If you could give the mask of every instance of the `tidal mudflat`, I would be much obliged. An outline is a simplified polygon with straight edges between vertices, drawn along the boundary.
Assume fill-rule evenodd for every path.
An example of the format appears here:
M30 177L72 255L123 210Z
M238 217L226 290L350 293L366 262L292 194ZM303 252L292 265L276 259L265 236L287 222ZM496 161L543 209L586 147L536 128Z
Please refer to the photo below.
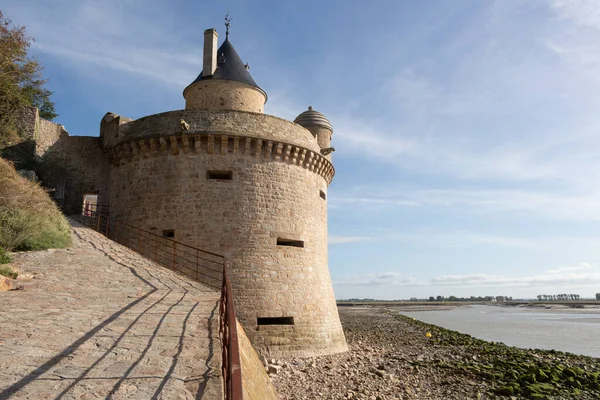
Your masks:
M273 380L282 399L360 399L377 400L406 399L491 399L514 398L543 399L600 399L600 359L556 351L523 349L494 342L489 342L401 315L395 310L383 307L343 307L338 310L350 348L348 353L305 359L290 358L270 361Z

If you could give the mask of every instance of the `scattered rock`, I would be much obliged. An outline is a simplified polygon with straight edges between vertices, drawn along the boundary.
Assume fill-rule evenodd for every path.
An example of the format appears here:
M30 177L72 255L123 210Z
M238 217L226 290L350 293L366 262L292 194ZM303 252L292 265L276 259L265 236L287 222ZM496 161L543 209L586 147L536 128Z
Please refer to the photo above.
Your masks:
M12 289L12 281L8 277L2 276L0 274L0 291L8 291Z
M277 365L269 365L267 369L267 373L271 375L278 374L282 368L281 366Z

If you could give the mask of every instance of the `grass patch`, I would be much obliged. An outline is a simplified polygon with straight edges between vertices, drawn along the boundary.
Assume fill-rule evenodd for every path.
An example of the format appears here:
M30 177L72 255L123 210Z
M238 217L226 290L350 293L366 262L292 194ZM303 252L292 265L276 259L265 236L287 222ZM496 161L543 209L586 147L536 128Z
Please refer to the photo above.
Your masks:
M18 275L18 273L14 271L9 267L7 266L2 266L4 267L0 267L0 275L2 275L8 277L12 279L17 279Z
M68 246L71 241L69 224L54 202L50 198L45 190L40 186L29 181L18 174L11 164L0 158L0 246L9 251L16 250L40 250L50 248L60 248Z

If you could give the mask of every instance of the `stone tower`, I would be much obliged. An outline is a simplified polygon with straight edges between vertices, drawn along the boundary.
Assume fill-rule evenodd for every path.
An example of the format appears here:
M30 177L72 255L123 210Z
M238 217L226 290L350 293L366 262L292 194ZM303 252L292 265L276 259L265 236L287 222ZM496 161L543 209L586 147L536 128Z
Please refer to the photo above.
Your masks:
M225 255L229 261L231 278L238 317L254 345L268 355L312 356L346 351L347 347L337 310L327 262L327 189L334 175L330 146L332 126L324 116L311 108L298 116L295 123L262 113L268 96L255 82L227 36L219 48L217 32L211 28L204 33L203 71L184 91L185 109L147 116L134 121L111 113L101 121L101 143L110 161L107 193L99 195L109 201L111 217L159 234L168 233L180 242Z

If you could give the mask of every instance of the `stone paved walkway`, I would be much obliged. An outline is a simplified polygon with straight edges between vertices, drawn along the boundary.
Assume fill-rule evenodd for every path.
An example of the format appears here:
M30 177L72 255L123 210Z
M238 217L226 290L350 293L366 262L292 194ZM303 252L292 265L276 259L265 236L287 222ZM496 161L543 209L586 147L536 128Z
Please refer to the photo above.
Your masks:
M38 272L37 279L15 282L25 287L22 291L0 292L0 399L221 399L220 344L218 337L218 293L143 258L89 229L73 223L73 246L68 249L18 254L15 263L24 270Z

